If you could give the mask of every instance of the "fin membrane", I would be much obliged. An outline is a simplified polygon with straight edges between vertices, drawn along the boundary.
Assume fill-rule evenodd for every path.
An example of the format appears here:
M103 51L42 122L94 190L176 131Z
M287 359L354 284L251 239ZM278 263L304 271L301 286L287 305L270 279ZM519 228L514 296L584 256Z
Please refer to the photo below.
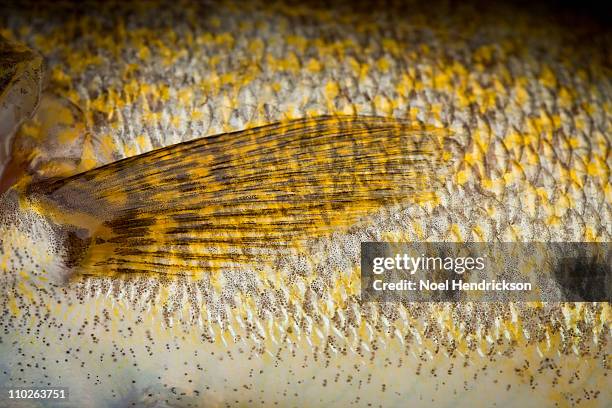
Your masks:
M251 268L269 261L274 253L287 248L297 248L306 242L346 228L383 206L430 199L433 179L444 164L443 132L438 129L419 129L399 120L376 117L338 117L334 116L294 120L185 142L126 159L64 179L44 181L32 186L31 194L55 222L86 230L88 244L76 263L81 274L105 275L121 273L197 274L216 271L222 268Z
M11 154L14 150L13 145L15 134L20 125L30 117L36 109L39 102L43 84L43 58L36 52L22 45L9 41L0 35L0 194L7 190L11 185L15 183L23 172L25 164L12 159Z

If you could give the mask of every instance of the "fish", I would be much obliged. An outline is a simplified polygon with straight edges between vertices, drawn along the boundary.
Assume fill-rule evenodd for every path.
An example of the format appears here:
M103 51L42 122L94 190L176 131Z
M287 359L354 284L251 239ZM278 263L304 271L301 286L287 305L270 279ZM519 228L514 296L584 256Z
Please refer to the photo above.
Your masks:
M21 172L21 167L19 162L12 159L11 155L14 135L21 124L30 117L38 106L43 85L43 59L38 53L21 44L8 41L0 36L0 88L2 92L0 99L0 176L0 192L5 191L16 179Z
M10 6L0 19L0 35L44 57L44 75L27 86L38 102L10 131L10 158L21 170L2 177L5 190L0 197L0 357L0 388L66 387L68 400L2 400L6 406L150 407L251 406L609 406L610 302L361 302L359 260L361 242L609 242L611 237L610 126L609 36L595 23L578 21L571 31L559 14L530 12L509 6L479 10L463 4L388 4L373 9L361 4L216 3L172 5L137 2L89 7L69 3L43 4L37 8Z

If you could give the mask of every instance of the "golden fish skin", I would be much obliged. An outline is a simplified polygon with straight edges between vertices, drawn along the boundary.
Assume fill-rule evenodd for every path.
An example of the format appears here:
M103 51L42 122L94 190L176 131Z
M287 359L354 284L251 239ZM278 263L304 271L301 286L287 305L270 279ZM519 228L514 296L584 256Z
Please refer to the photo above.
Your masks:
M363 241L610 241L612 230L610 174L610 116L609 35L594 25L566 26L554 13L533 15L507 6L501 10L481 10L467 5L427 4L387 5L370 10L350 3L325 9L309 4L232 3L161 5L146 3L80 9L62 4L9 10L0 17L1 35L41 51L49 65L49 94L82 110L85 132L73 132L45 121L25 123L16 137L29 147L42 126L52 126L73 143L76 160L41 151L37 167L0 198L0 386L70 386L70 406L427 406L610 406L610 304L604 303L489 304L456 303L391 305L359 303L358 244ZM394 117L415 127L442 129L453 136L445 151L453 158L450 177L435 185L433 198L417 202L393 202L368 212L359 223L334 230L304 245L272 270L224 271L196 276L136 274L128 276L79 275L80 279L63 282L69 245L57 240L58 225L85 225L99 218L61 219L62 212L45 206L33 207L26 197L33 182L46 184L45 177L78 177L81 172L181 142L290 120L339 115ZM31 401L20 405L50 405Z

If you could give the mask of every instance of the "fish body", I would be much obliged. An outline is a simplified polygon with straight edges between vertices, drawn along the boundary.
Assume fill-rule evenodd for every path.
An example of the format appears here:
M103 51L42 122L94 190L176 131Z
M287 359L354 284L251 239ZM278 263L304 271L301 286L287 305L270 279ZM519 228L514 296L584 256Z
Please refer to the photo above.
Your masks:
M160 7L139 3L91 10L60 4L35 10L11 8L3 19L1 35L38 49L48 62L49 80L38 109L14 137L24 174L0 198L0 280L1 284L0 383L4 387L69 386L70 398L63 406L465 406L609 406L610 303L364 303L360 301L359 244L366 241L610 241L612 230L610 174L610 112L609 37L585 24L568 31L554 16L531 15L514 9L478 11L467 6L389 5L373 11L350 6L213 4ZM8 406L54 406L55 402L8 401ZM414 144L425 137L437 143ZM314 144L300 143L310 134Z

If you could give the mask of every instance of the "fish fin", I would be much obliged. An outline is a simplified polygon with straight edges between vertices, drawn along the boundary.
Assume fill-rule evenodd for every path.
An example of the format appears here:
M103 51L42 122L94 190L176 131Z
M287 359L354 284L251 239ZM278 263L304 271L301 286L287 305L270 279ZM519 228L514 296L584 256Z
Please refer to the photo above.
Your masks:
M123 273L200 274L227 268L243 268L265 263L281 250L297 248L309 241L347 228L383 206L432 199L432 181L445 163L443 143L446 132L432 128L417 128L401 120L377 117L351 116L325 116L277 123L241 131L216 135L178 144L115 162L68 178L45 181L32 186L31 191L44 212L61 224L71 226L87 235L87 244L73 260L80 274L103 275Z
M16 183L24 172L26 162L14 158L12 153L17 150L13 146L15 134L22 123L32 116L39 103L43 84L43 59L41 55L23 45L7 40L0 34L0 194Z
M68 177L110 162L114 159L108 141L101 140L89 131L89 122L99 128L104 122L98 111L87 114L68 98L61 96L61 85L45 74L45 66L43 58L39 53L22 45L8 41L0 35L0 194L21 182L28 183L30 179L37 181L51 178Z

